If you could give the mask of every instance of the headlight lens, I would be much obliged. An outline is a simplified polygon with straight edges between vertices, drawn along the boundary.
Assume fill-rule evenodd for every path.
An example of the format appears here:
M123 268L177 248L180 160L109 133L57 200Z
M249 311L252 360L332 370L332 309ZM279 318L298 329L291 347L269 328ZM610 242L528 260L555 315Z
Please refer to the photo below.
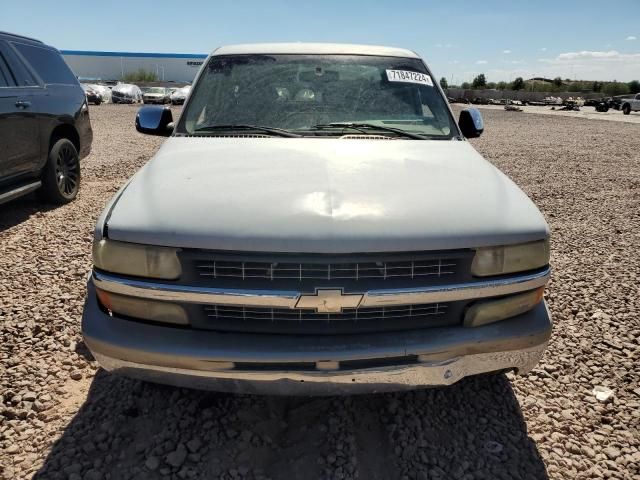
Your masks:
M493 300L478 301L469 307L466 312L464 319L464 327L476 327L500 321L526 312L532 309L543 299L544 287L539 288L525 293L513 295L504 298Z
M173 280L178 278L181 274L181 266L177 255L178 249L167 247L160 247L107 240L103 239L93 244L93 263L96 268L109 272L143 277Z
M536 269L548 265L549 261L549 239L522 244L493 247L483 247L476 250L472 265L472 274L475 276L488 276L499 275Z

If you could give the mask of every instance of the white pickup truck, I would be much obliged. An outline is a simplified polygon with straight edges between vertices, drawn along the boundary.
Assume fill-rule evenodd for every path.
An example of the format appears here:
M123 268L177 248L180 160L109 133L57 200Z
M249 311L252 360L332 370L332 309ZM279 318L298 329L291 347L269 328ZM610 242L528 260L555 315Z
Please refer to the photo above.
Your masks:
M529 372L541 358L551 333L551 319L542 295L549 276L549 228L533 202L510 180L476 152L467 138L479 137L484 128L478 109L462 109L457 124L435 77L416 53L403 49L355 45L289 43L220 47L205 61L175 125L169 108L145 105L137 115L136 126L140 132L170 136L153 159L122 188L97 222L93 266L82 325L84 340L104 369L156 382L234 392L301 395L370 392L451 384L469 375L510 370Z
M640 92L632 98L626 98L622 100L621 109L625 115L629 114L633 111L640 111Z

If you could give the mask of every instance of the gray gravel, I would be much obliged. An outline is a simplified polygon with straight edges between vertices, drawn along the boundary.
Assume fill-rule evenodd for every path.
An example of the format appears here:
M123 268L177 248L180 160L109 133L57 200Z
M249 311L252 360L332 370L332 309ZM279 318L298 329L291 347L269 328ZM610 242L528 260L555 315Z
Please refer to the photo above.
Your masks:
M83 186L76 202L57 209L43 208L30 197L0 208L0 478L83 479L174 479L203 478L240 479L480 479L599 478L628 479L640 476L639 289L640 261L640 142L637 125L541 115L485 110L486 136L473 142L481 152L518 182L545 213L553 231L552 258L554 273L547 297L556 324L550 348L536 371L510 382L506 376L470 378L449 388L406 393L336 398L292 398L237 396L176 389L114 377L98 370L78 335L86 274L90 266L90 246L95 218L115 190L154 153L163 139L139 135L133 130L135 107L105 105L90 108L95 131L93 154L83 163ZM607 387L614 392L607 400L597 401L593 388Z

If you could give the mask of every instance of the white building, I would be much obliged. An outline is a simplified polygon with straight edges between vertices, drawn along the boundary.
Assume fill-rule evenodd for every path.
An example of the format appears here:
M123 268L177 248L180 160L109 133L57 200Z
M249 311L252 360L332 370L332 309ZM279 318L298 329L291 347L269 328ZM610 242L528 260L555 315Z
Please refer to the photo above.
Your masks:
M155 73L159 81L192 82L197 72L207 56L203 54L142 53L122 52L108 52L64 50L61 52L65 60L77 77L88 79L97 79L105 81L112 80L120 80L125 74L137 71L141 69Z

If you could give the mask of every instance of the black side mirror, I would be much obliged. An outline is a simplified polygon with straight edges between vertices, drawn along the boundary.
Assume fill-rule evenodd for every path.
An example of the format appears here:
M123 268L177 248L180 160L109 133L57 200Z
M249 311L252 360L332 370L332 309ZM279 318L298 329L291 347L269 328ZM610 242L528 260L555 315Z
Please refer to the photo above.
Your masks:
M143 106L138 111L135 123L137 132L154 135L167 136L171 135L174 127L172 113L168 107L158 106Z
M484 123L480 111L475 108L467 108L460 111L459 122L459 126L465 138L477 138L483 133L484 127Z

